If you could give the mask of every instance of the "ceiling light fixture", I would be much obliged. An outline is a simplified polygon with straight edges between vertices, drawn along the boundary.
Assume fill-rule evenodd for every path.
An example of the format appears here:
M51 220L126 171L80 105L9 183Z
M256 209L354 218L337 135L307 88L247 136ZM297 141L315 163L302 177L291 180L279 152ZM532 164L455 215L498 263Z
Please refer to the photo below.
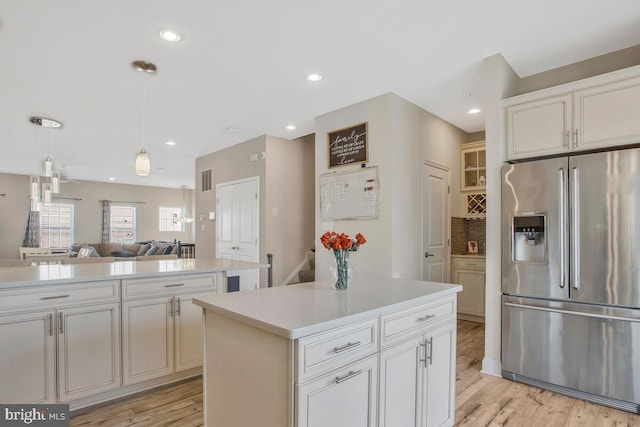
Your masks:
M146 88L143 89L142 110L142 148L135 158L135 171L138 176L149 176L151 167L149 155L147 153L144 147L145 137L145 116L146 94ZM132 65L137 71L146 72L152 74L157 70L157 67L152 63L145 61L138 60L133 62Z
M30 189L31 211L40 211L42 203L51 203L52 199L52 193L60 193L60 174L54 170L53 158L48 154L44 162L44 173L42 177L36 175L30 176ZM36 117L34 116L29 118L29 122L37 126L53 129L58 129L62 127L62 123L56 120L42 117ZM37 131L36 132L36 156L37 154Z
M315 82L322 80L322 75L315 73L311 73L313 74L310 74L306 77L308 81Z
M286 128L288 130L295 130L298 128L294 125L287 125Z
M162 30L160 33L160 37L164 40L170 42L178 42L181 38L180 34L172 30Z
M172 141L168 141L167 140L166 145L171 146L175 146L176 144L176 142Z
M115 177L110 177L109 180L111 181L115 181Z
M193 222L194 218L190 216L187 215L187 211L185 201L185 195L186 185L182 185L182 195L183 203L182 210L180 215L176 214L174 214L173 222L176 223L180 222L182 223L189 224Z
M467 111L467 114L472 115L474 115L479 113L482 111L479 108L475 107L473 107Z

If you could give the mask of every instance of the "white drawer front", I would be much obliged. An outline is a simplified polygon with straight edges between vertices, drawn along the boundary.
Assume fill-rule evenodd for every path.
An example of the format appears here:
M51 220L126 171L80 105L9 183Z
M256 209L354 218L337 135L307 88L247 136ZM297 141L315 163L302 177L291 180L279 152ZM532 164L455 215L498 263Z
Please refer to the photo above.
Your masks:
M196 290L211 290L216 289L216 283L214 275L204 275L200 276L179 276L167 278L151 278L145 279L123 280L123 298L132 298L140 296L170 294Z
M378 318L335 329L300 339L297 343L297 354L298 384L317 374L325 372L378 351Z
M485 270L485 259L478 259L458 258L454 258L454 268L459 269L478 269Z
M438 320L454 313L454 298L449 299L435 303L422 305L418 307L387 315L381 316L382 340L381 346L384 346L399 339L403 338L417 330L421 329L432 324Z
M56 306L87 302L108 302L119 301L120 297L119 281L100 281L98 282L89 282L70 285L54 285L21 289L13 289L1 293L0 302L0 309L19 309L35 307Z

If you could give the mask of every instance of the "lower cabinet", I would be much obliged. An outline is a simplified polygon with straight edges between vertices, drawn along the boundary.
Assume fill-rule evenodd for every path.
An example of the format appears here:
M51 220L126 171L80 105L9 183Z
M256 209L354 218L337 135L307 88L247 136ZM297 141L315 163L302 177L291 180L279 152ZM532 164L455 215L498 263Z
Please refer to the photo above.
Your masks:
M452 396L452 388L455 375L455 333L452 325L448 324L436 330L422 333L382 351L380 357L380 398L379 427L410 426L433 426L452 425L454 421L454 410Z
M213 276L193 278L175 278L171 280L134 280L124 281L123 292L125 299L123 303L123 376L125 385L135 384L185 370L202 366L203 354L202 308L191 303L194 297L217 292ZM189 292L190 287L199 290Z
M297 414L297 427L321 427L325 426L340 427L371 427L376 426L376 416L378 365L378 357L375 355L344 368L330 373L296 387L298 413Z
M0 317L0 335L2 339L2 348L0 352L0 376L2 383L9 386L0 387L0 401L4 403L47 403L64 402L121 387L120 352L120 322L119 303L88 305L72 307L57 307L45 311L16 313Z
M452 256L453 261L452 282L463 286L463 290L458 295L458 311L459 317L469 320L483 321L485 313L485 259L480 257Z

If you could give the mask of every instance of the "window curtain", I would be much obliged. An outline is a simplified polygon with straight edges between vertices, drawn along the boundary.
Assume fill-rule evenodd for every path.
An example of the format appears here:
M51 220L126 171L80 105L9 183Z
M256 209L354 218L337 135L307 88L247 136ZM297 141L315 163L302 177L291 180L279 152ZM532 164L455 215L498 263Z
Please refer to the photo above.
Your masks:
M107 200L101 200L102 219L101 242L105 242L105 243L110 241L110 229L111 207L111 202Z
M40 247L40 226L39 222L40 216L40 212L36 211L30 210L28 216L27 224L26 228L23 242L21 247Z

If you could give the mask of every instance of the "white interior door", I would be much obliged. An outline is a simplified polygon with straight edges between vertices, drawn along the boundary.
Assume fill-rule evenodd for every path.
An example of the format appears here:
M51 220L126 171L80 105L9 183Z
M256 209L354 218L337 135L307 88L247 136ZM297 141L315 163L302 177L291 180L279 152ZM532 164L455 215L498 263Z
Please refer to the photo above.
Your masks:
M423 176L423 237L422 280L438 282L448 282L449 276L449 236L450 232L449 201L450 175L448 170L425 162Z
M250 179L219 184L216 187L217 208L216 241L216 258L239 260L251 262L259 262L259 177L254 177ZM258 289L258 270L251 270L229 271L227 276L240 276L240 290Z

